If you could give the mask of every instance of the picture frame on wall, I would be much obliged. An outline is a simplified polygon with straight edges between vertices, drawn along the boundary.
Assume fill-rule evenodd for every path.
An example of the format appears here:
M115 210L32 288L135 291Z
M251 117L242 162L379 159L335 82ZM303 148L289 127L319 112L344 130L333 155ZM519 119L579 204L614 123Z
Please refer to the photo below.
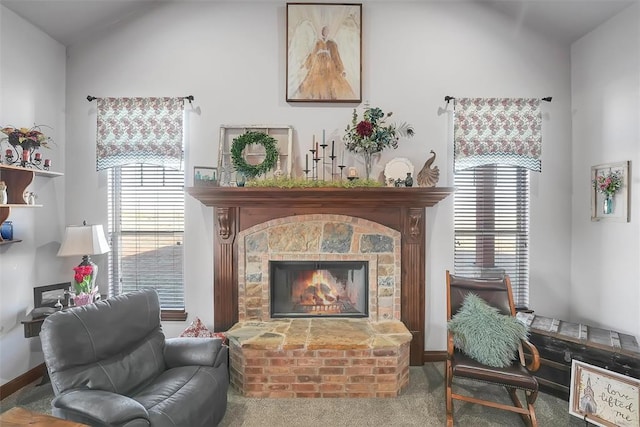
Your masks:
M216 167L194 166L194 186L214 186L218 184L218 170Z
M591 221L597 222L604 221L630 222L629 201L629 185L630 161L623 161L621 162L611 163L596 165L591 167ZM602 190L605 188L611 188L611 181L619 181L619 187L612 195Z
M286 72L286 102L341 102L360 103L362 98L362 4L346 3L287 3Z
M573 359L572 361L569 406L569 413L594 425L603 427L618 426L640 426L640 419L638 410L640 403L640 380Z

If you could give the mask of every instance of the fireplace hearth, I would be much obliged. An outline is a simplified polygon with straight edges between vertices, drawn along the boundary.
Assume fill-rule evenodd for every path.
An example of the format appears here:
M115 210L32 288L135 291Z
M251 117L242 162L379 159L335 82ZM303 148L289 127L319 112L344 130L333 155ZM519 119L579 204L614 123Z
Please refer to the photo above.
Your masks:
M270 261L270 270L271 318L302 317L368 317L368 261Z

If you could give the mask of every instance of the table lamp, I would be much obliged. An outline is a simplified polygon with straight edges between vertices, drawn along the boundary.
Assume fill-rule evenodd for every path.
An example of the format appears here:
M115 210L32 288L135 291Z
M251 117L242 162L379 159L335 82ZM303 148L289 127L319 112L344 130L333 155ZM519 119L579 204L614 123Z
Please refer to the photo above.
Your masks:
M87 225L86 221L83 221L83 225L77 225L67 226L65 232L62 244L56 256L82 256L82 261L79 266L91 265L93 269L91 274L90 289L94 289L97 275L97 265L91 261L90 256L95 255L103 254L110 251L102 225Z

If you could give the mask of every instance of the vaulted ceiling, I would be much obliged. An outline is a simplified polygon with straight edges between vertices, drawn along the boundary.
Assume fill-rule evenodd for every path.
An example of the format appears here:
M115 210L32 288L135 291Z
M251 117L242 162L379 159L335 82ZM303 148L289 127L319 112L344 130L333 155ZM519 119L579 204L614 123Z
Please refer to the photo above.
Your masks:
M0 0L0 3L36 26L64 45L70 46L82 40L93 32L103 30L139 14L143 14L154 8L166 3L179 0ZM555 37L560 43L570 44L589 32L631 4L640 0L469 0L504 14L513 19L514 23ZM244 1L242 0L198 0L202 1ZM402 7L402 3L398 1L398 7Z

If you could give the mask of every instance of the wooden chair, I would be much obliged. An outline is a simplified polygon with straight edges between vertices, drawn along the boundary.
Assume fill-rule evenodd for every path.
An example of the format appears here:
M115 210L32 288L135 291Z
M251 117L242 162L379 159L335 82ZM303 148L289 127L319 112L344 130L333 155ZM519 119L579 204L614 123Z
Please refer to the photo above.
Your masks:
M453 427L453 399L519 413L527 426L538 426L533 405L536 400L538 391L538 381L530 374L538 369L540 364L538 351L533 344L523 340L519 347L517 360L510 366L503 368L498 368L482 364L474 360L455 348L453 333L449 330L448 335L446 364L445 371L445 391L447 418L447 427ZM471 292L477 295L490 305L499 309L502 314L515 316L515 309L509 277L505 275L501 278L470 278L452 275L447 270L446 274L447 290L447 320L451 319L459 310L467 294ZM452 389L454 377L460 377L505 387L513 402L514 406L460 394L454 393ZM518 389L524 391L526 398L526 407L523 406L517 394ZM527 359L526 361L523 346L527 348Z

